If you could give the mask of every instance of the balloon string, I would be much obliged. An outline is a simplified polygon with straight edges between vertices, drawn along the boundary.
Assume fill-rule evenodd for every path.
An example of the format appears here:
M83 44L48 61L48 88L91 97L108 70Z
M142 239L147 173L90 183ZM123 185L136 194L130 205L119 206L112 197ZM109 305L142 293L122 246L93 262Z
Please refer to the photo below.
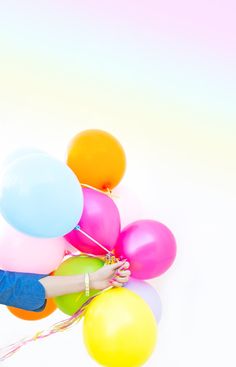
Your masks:
M102 258L102 260L105 256L106 255L102 256L102 255L100 256L88 253L79 252L75 253L72 252L68 250L66 250L65 256L77 257L80 256L86 256L96 258Z
M24 346L34 341L48 337L59 332L62 332L67 330L80 321L83 316L85 310L92 300L98 295L104 291L100 291L97 295L92 297L86 302L82 306L74 315L65 320L59 322L51 326L49 329L37 332L33 337L29 338L25 338L13 344L8 345L7 347L3 348L0 349L0 362L2 362L13 355L18 351Z
M118 198L118 196L113 194L112 191L113 190L110 190L107 186L106 191L102 190L101 190L90 185L81 183L81 185L82 187L89 188L93 190L104 194L110 197L111 198Z
M86 309L91 302L94 298L112 288L112 287L107 288L107 289L99 291L96 295L92 297L83 304L80 309L77 310L76 313L67 319L61 321L42 331L36 332L34 336L30 338L25 338L15 343L11 344L4 348L0 348L0 362L2 362L13 355L18 351L24 346L34 341L48 337L59 332L63 332L68 330L74 325L78 323L82 318Z
M111 254L111 251L109 250L104 246L97 241L85 232L83 231L79 225L78 224L75 228L75 230L79 231L81 233L86 237L96 244L97 245L102 249L109 254Z

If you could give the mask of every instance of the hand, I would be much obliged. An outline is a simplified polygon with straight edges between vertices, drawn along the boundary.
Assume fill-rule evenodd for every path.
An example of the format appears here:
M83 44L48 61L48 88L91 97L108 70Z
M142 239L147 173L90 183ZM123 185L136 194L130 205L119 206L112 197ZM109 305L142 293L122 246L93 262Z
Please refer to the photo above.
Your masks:
M126 260L124 261L120 261L114 264L110 265L105 265L100 269L94 273L90 273L90 281L91 289L100 290L102 290L112 286L117 287L121 287L126 283L127 283L131 274L132 273L128 270L130 265Z

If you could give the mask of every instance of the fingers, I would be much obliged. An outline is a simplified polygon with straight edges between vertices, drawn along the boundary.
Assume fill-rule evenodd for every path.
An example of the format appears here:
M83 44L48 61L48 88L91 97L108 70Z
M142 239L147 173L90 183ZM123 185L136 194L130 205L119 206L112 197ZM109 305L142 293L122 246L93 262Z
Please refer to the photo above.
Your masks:
M111 283L114 287L121 287L129 281L129 279L131 272L128 270L125 270L117 272L117 275L113 279Z
M119 270L118 272L117 270L117 275L121 277L129 277L131 274L132 273L128 270Z
M115 279L115 281L123 284L127 283L129 279L129 277L122 277L116 276Z
M110 265L112 270L116 270L122 267L123 268L128 269L129 267L129 263L125 260L121 261L120 261L111 265Z
M121 266L120 270L124 270L129 269L130 265L131 264L127 261L126 260L123 266Z
M111 282L112 286L117 287L122 287L123 285L123 284L116 281L113 281Z
M128 263L125 259L124 261L120 261L110 266L113 271L116 271L115 274L114 278L110 281L110 284L114 287L121 287L127 283L131 274L130 270L128 270L130 266L129 261Z

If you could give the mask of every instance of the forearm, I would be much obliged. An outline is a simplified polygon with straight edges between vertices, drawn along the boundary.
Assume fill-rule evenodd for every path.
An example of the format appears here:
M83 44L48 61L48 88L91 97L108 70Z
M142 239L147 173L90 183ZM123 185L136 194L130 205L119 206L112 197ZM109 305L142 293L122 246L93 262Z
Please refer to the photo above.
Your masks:
M53 298L58 296L62 296L62 295L75 293L83 291L85 287L84 275L73 275L71 276L48 276L41 279L40 278L40 282L43 286L45 290L46 299L47 298Z
M101 268L95 272L89 273L89 283L90 289L99 290L107 289L112 286L121 286L128 281L130 275L130 271L128 270L129 264L125 260L119 262L112 265L106 265ZM44 287L45 293L45 298L52 298L68 294L77 293L85 290L85 274L80 275L62 276L47 276L40 279L40 284ZM123 266L123 278L117 275Z

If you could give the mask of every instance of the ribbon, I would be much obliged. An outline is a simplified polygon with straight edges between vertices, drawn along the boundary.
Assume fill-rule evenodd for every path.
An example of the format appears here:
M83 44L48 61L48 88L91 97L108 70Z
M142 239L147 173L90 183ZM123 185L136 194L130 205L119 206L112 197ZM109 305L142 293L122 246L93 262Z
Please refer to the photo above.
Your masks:
M111 252L111 251L107 249L107 248L92 237L90 235L83 231L79 225L78 224L75 228L75 230L79 231L81 233L86 237L96 244L97 245L107 253L110 254Z
M119 196L113 194L112 190L110 190L107 186L106 191L102 190L99 189L94 187L87 184L83 184L82 182L81 186L87 188L89 188L93 190L104 194L110 197L111 198L119 198Z
M100 291L97 295L92 297L87 301L82 306L75 314L68 318L53 325L48 329L41 331L36 332L34 336L30 338L26 338L22 339L17 342L0 349L0 362L4 361L12 356L24 346L34 341L36 341L50 336L59 332L63 332L68 330L74 325L78 323L82 318L84 314L85 310L94 298L98 295L104 292L105 291ZM111 289L111 286L110 288L107 289Z

